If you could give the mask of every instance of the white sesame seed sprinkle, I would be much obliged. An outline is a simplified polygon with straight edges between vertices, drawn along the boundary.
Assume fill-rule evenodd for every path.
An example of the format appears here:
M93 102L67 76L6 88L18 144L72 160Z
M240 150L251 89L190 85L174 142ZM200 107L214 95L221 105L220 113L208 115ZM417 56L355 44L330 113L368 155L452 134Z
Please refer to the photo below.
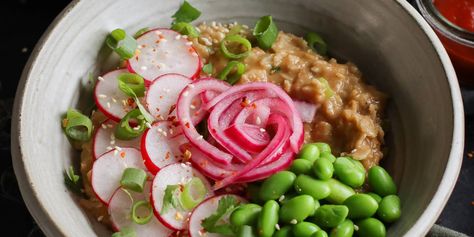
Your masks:
M112 101L115 103L117 103L117 100L114 98L112 98Z
M197 53L193 52L191 55L195 57L199 56L198 55Z
M156 30L158 31L155 31L156 36L157 35L161 35L162 33L163 32Z
M111 124L106 125L109 127L107 128L112 128L114 126Z
M101 98L107 98L107 95L103 94L99 94L98 97Z
M110 146L108 146L107 145L106 150L109 150L107 151L114 149Z
M185 43L188 47L189 46L193 45L193 42L189 41Z
M296 219L293 219L289 222L292 224L297 224L298 223Z
M261 124L261 120L259 116L257 116L256 119L256 121L255 121L257 125L260 125Z
M285 195L281 195L278 200L280 202L281 202L285 199Z
M101 125L101 126L103 129L107 129L107 126L104 124Z
M110 102L107 102L107 107L110 108L111 108L111 106Z
M260 132L265 132L267 131L263 128L260 128Z
M189 95L189 91L185 91L184 93L183 91L183 96L186 97Z
M146 122L145 125L149 128L151 128L152 127L150 123L148 122Z
M99 81L104 81L104 78L100 76L98 78Z
M187 35L183 35L182 38L187 39L189 37Z
M192 84L189 84L188 87L190 88L194 88L196 86Z
M121 147L117 146L115 146L115 149L119 151L123 150L122 149Z
M191 109L195 109L196 107L195 106L191 104L190 107Z
M118 150L114 150L114 156L117 156L119 151Z
M216 22L214 21L212 21L211 24L212 27L216 27Z
M148 69L147 68L146 66L141 66L141 68L140 69L144 71Z
M179 34L174 38L177 40L181 39L181 35Z
M276 225L275 223L275 228L276 230L280 230L280 227L278 223Z

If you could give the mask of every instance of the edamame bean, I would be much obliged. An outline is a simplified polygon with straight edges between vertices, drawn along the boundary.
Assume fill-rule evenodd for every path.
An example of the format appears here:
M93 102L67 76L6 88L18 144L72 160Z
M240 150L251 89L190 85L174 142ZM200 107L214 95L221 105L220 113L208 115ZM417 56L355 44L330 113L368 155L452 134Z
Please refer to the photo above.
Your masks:
M399 219L401 215L401 209L400 200L398 196L394 195L389 195L385 197L384 197L380 203L380 205L377 211L377 214L379 218L383 221L387 223L391 223Z
M349 208L349 212L348 217L352 219L359 219L366 218L370 217L376 213L379 206L376 200L369 195L367 194L358 193L360 194L355 194L346 199L343 204Z
M300 222L307 218L311 214L314 209L314 204L315 206L314 200L311 196L307 195L301 195L293 198L284 204L282 206L279 212L280 221L284 223L291 223L295 221Z
M293 236L292 231L292 227L290 226L283 226L285 227L281 227L280 230L277 230L272 237L291 237Z
M295 174L289 171L281 171L274 174L265 180L262 185L259 192L260 198L264 201L271 200L275 200L279 198L284 194L292 187L294 182L296 178Z
M330 179L333 175L334 171L334 167L332 163L329 159L325 158L318 158L313 164L312 171L313 169L313 174L318 178L322 180L326 180Z
M319 158L320 154L319 147L314 144L305 144L298 154L298 158L301 159L305 159L311 162L312 163L317 159Z
M314 204L315 202L314 209L312 212L309 216L314 216L314 215L316 211L320 206L320 204L318 200L316 200L315 199Z
M255 237L255 234L254 234L252 226L246 225L244 225L240 227L237 234L237 237Z
M296 179L294 186L297 193L311 195L314 199L318 200L323 199L329 196L331 191L329 186L327 182L314 179L307 175L299 175Z
M373 166L373 167L369 169L368 175L368 179L370 187L372 188L374 192L383 197L387 196L388 195L395 194L397 193L397 189L395 184L392 178L385 169L379 166Z
M291 171L297 175L302 174L310 174L311 172L312 162L308 160L304 159L295 159L290 167L290 171Z
M317 209L314 216L314 223L315 223L319 226L329 228L335 227L341 223L345 220L347 216L349 211L347 207L343 205L323 205Z
M338 178L343 183L355 188L362 186L365 180L365 170L363 166L360 162L349 157L338 157L334 163L334 173Z
M336 161L336 157L330 153L321 153L320 156L320 158L325 158L329 160L330 162L334 163Z
M326 233L324 230L318 230L318 231L314 233L311 237L328 237L327 231Z
M332 178L326 181L328 183L330 190L330 195L325 199L334 204L341 204L349 197L355 194L355 191L350 187L346 185L335 179Z
M326 143L320 142L315 143L313 144L318 147L320 154L327 153L331 154L331 149L329 145Z
M383 223L377 219L373 218L368 218L360 221L355 224L358 226L357 234L361 237L385 237L386 235L386 231L385 227Z
M294 236L301 237L311 237L311 235L320 229L316 224L309 222L301 222L297 224L292 228L293 234Z
M333 229L332 229L330 233L330 237L352 237L354 232L354 225L352 221L347 219Z
M271 237L275 231L275 226L278 222L278 213L280 208L277 202L273 200L268 200L264 205L258 219L258 235L261 237Z
M256 204L250 203L248 204L244 204L233 211L229 218L231 224L235 226L252 225L255 223L262 209L262 207Z
M366 193L369 195L377 201L377 203L380 203L382 201L382 197L381 197L377 194L372 192L368 192L370 193Z

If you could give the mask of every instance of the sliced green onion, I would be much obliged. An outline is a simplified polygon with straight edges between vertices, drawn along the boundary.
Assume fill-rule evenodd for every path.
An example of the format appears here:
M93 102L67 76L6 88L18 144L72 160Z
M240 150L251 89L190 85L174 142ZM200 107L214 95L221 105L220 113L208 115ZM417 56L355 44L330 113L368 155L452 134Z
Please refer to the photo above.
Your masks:
M139 109L134 109L127 113L121 120L116 128L114 133L116 138L123 140L130 140L140 136L146 128L146 121L144 117ZM133 127L129 124L132 123L137 123L137 125Z
M106 40L106 44L118 54L121 58L126 59L132 58L135 54L137 47L138 46L136 41L133 37L129 35L122 29L115 29L107 36Z
M135 168L126 168L124 171L120 182L121 186L129 190L140 193L143 192L144 186L147 179L147 175L145 171L141 169Z
M183 191L181 194L180 201L182 205L183 208L187 210L191 210L204 200L208 190L207 189L201 179L196 177L194 177L184 186Z
M235 35L240 33L243 27L239 24L237 24L233 26L229 31L230 32L226 34L228 35Z
M146 122L151 123L155 120L154 119L152 115L150 115L143 105L141 103L139 99L135 93L132 88L131 88L126 84L122 83L124 84L119 84L119 89L123 91L125 94L130 95L133 97L136 104L139 110L143 116L146 121Z
M75 174L74 169L71 165L64 173L64 180L66 187L68 187L70 191L71 191L78 195L84 195L81 190L82 188L80 181L80 176Z
M253 34L256 38L259 46L262 49L266 50L270 48L275 41L278 35L278 30L276 25L273 21L271 16L269 14L268 16L264 16L259 19L256 24L254 28Z
M130 90L125 86L127 86L133 91L136 96L140 97L144 96L145 89L144 78L136 74L130 73L121 73L117 78L119 82L119 89L123 92L129 96L133 97L134 95L128 92L130 92Z
M326 79L321 77L322 78L317 78L318 81L323 85L324 91L326 98L329 98L333 96L334 95L334 91L331 88L327 80Z
M111 237L137 237L136 233L134 229L129 227L123 227L125 228L121 228L120 232L117 232L113 233Z
M180 7L177 12L176 11L172 17L173 18L175 23L180 22L191 22L198 18L201 14L201 12L188 3L190 2L184 1L182 5Z
M313 32L309 32L305 37L304 39L307 41L309 47L314 50L318 53L324 56L327 52L327 46L326 42L322 39L322 37L317 34Z
M167 185L163 198L163 203L161 213L163 214L167 213L170 208L172 207L177 208L179 204L177 196L178 197L180 194L180 185Z
M238 81L245 71L245 66L243 63L236 61L230 61L223 70L219 73L218 77L219 79L227 81L228 83L232 85L236 83Z
M244 58L248 56L252 48L251 43L245 38L239 35L228 35L221 41L220 46L221 51L226 58L233 59L239 59ZM235 53L229 51L227 44L232 44L230 43L238 44L240 49L241 46L245 49L242 52L238 53L239 52Z
M212 63L207 63L209 64L205 64L202 68L202 72L207 73L205 74L211 75L213 71L213 67Z
M74 140L81 141L88 141L91 136L93 125L91 119L74 109L68 109L65 117L62 121L62 126L66 135L70 138Z
M183 22L179 22L172 25L171 29L176 31L183 35L187 35L190 37L195 38L199 36L199 33L194 26L189 23Z
M148 201L138 201L134 203L132 207L132 211L131 216L133 221L138 224L141 225L147 224L151 219L154 214L153 215L152 207ZM140 207L142 207L146 208L146 212L147 212L144 217L138 214L138 209L139 211Z
M80 176L75 174L73 166L70 166L66 173L68 178L73 184L77 184L80 178Z
M133 37L136 39L139 37L144 33L149 31L150 29L149 27L146 27L139 29L134 35Z

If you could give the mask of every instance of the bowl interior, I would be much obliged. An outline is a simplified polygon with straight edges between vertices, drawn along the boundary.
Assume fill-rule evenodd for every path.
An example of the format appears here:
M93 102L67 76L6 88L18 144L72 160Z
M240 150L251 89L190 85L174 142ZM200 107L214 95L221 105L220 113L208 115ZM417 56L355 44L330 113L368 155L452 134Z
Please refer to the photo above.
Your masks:
M366 80L388 94L391 98L387 112L391 127L386 136L389 155L383 162L394 176L399 186L399 192L402 202L403 215L400 221L391 226L388 231L389 236L401 236L409 232L417 236L424 234L437 217L444 205L444 201L434 207L423 225L413 226L427 209L443 178L451 152L455 120L459 121L452 105L459 106L460 101L454 101L443 62L426 34L413 17L404 9L405 3L395 1L351 0L295 0L291 1L275 0L207 0L205 1L189 1L204 13L198 21L239 22L251 25L261 16L271 14L281 29L301 36L310 31L319 32L329 44L330 53L341 61L350 60L360 67ZM180 1L132 0L115 1L111 0L98 1L84 0L75 2L62 19L44 40L44 44L36 48L37 58L26 69L23 82L28 78L24 88L20 87L17 102L17 113L21 117L18 144L21 148L15 156L15 167L27 205L45 232L51 236L82 236L109 235L106 229L85 214L63 184L63 170L71 164L78 161L79 155L73 152L61 131L59 123L62 113L70 107L86 108L90 101L90 90L87 83L89 73L96 76L111 66L105 63L110 52L102 47L105 36L110 31L119 27L133 32L145 26L170 26L172 13L179 7ZM451 190L456 176L449 176L446 181ZM452 149L460 149L458 144ZM442 198L446 199L449 191Z

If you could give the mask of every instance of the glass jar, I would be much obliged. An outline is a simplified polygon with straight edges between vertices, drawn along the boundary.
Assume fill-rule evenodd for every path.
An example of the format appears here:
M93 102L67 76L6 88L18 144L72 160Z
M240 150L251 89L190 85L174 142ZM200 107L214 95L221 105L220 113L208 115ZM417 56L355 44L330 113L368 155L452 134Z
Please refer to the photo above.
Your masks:
M446 49L455 68L460 84L467 86L474 87L474 33L466 30L454 24L444 17L436 7L434 4L433 0L415 0L422 15L435 31Z

